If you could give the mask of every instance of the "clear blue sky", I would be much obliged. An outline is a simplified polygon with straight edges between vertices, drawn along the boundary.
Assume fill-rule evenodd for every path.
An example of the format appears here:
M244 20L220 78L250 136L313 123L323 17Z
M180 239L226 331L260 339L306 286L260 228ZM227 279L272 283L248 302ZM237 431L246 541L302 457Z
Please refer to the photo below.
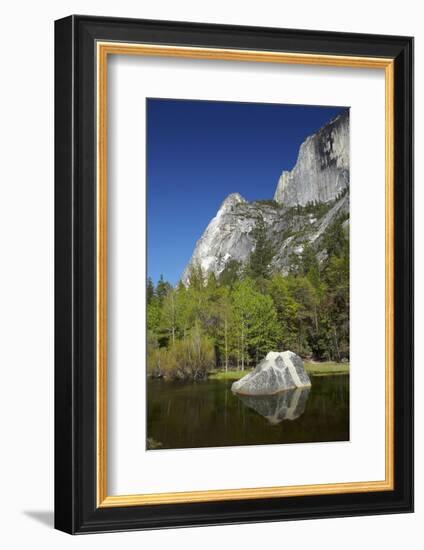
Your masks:
M300 144L309 136L342 111L345 107L319 107L272 104L156 99L149 98L147 105L147 272L156 284L161 274L172 284L176 284L192 254L195 244L227 195L238 191L246 200L272 199L281 171L293 169Z

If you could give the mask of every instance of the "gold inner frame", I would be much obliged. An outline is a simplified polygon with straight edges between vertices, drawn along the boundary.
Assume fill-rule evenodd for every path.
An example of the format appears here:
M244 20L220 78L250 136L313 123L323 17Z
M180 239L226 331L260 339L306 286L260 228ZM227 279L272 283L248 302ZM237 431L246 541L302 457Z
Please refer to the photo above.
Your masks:
M97 63L97 232L97 339L96 343L97 363L97 507L110 507L231 500L381 491L394 490L394 411L393 407L394 391L394 135L394 60L389 58L377 58L226 49L170 46L98 41L96 45ZM385 288L385 480L373 481L288 486L264 487L165 493L155 493L108 496L107 487L107 63L109 55L128 55L206 59L361 68L384 69L385 75Z

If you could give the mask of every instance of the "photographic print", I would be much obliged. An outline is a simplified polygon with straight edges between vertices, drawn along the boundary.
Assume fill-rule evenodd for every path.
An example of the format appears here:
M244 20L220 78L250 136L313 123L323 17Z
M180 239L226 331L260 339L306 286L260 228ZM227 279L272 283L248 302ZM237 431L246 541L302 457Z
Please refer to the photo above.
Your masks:
M55 22L55 528L73 534L412 512L413 504L413 37L72 15Z
M146 292L147 354L147 450L251 445L349 441L349 107L315 106L148 98L147 103L147 269Z

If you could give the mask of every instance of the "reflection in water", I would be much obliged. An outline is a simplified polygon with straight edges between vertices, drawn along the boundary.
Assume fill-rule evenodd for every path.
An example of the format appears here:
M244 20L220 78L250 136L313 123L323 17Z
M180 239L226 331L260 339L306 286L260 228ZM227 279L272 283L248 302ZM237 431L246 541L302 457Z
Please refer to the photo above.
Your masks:
M164 449L294 443L333 441L345 441L349 439L349 375L313 377L311 389L290 390L270 397L244 397L235 395L231 390L232 381L210 380L188 383L166 382L162 380L147 380L147 430L146 437L151 439L147 446L154 453L159 453Z
M301 416L304 412L310 391L310 388L295 388L297 389L288 390L269 396L248 396L238 395L238 398L248 407L254 410L262 416L266 418L271 424L278 424L284 420L294 420Z

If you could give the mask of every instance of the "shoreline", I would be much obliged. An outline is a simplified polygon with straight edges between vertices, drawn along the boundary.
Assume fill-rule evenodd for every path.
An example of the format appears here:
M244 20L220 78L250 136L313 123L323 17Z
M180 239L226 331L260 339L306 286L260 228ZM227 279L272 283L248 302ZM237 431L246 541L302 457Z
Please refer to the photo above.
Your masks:
M328 361L329 362L308 362L304 361L304 366L307 373L312 376L326 376L345 375L350 373L350 363L340 363ZM208 379L213 380L231 380L235 381L238 380L253 370L254 369L246 369L243 371L239 370L215 371L208 374Z

